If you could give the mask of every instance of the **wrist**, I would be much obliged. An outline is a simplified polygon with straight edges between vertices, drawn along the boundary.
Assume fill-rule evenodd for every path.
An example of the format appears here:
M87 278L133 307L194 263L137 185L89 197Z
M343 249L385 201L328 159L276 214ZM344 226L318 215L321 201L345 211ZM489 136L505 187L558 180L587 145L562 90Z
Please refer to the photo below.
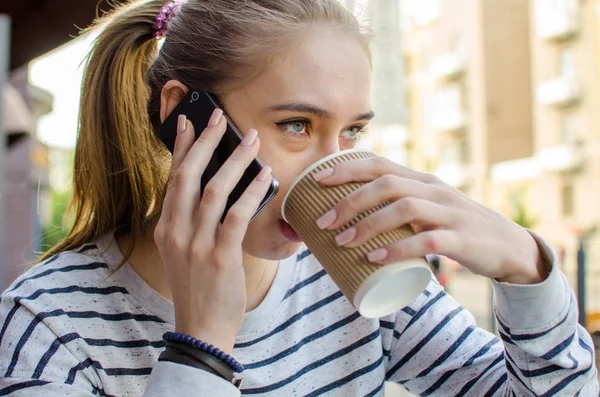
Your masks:
M515 269L507 275L496 279L496 281L512 284L529 285L538 284L547 279L550 273L546 265L544 257L541 252L537 242L531 234L527 231L529 245L527 249L513 261L509 261L505 268Z
M229 337L224 333L217 330L209 330L205 328L180 325L176 324L175 328L175 332L190 336L196 339L199 339L218 348L225 353L230 355L232 354L235 341L235 336Z

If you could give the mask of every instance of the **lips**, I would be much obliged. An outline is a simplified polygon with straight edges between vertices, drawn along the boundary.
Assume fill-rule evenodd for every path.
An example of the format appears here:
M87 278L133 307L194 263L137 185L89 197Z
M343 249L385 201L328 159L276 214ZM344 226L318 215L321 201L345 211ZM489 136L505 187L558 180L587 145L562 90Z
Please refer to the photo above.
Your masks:
M288 223L281 219L279 220L280 230L281 232L285 238L292 242L302 242L302 240L298 235Z

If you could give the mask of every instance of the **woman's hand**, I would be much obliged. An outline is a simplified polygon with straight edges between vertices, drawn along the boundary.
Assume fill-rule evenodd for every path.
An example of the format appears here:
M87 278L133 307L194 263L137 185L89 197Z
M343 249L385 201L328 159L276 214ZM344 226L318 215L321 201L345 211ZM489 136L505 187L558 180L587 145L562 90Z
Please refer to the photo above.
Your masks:
M194 126L180 115L169 183L160 218L154 233L154 238L164 265L171 290L175 309L175 330L202 340L215 346L228 353L232 351L235 338L242 324L246 306L245 274L242 264L242 242L249 222L267 191L271 180L271 170L266 166L240 198L229 210L222 225L220 220L225 208L227 198L259 151L259 141L256 131L250 130L240 145L206 186L202 198L200 194L201 177L226 128L226 122L221 110L215 110L206 129L195 141Z
M380 157L341 163L334 168L322 171L314 176L322 185L329 186L350 182L369 182L340 201L333 209L322 216L318 221L319 227L334 230L345 225L358 214L385 202L391 202L388 206L365 218L336 237L338 244L349 247L358 246L380 233L410 223L417 234L370 253L369 260L374 263L385 264L413 257L422 257L428 254L438 254L446 256L458 262L475 273L501 281L523 284L531 284L543 281L547 275L536 241L524 228L469 198L432 175L417 172Z

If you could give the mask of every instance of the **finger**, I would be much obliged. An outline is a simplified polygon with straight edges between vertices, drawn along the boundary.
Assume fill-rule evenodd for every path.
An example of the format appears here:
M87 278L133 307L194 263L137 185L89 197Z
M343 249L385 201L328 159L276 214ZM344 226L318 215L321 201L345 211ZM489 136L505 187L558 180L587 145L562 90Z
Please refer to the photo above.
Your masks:
M171 165L166 193L163 201L161 217L164 217L163 222L171 222L172 190L168 189L173 179L175 174L182 162L193 143L194 139L194 132L193 125L189 123L185 115L179 115L177 126L177 134L175 140Z
M333 209L329 211L317 220L317 225L321 228L326 228L330 230L336 229L345 225L353 219L359 214L386 202L392 202L405 197L412 197L424 199L437 202L443 201L445 190L435 185L431 185L412 179L404 178L390 174L386 174L362 186L338 202Z
M228 197L240 180L243 174L250 164L257 156L260 144L256 130L249 130L242 141L207 184L204 189L200 201L197 217L197 229L203 235L202 231L211 231L216 230L226 206Z
M217 245L224 249L237 246L241 244L246 233L249 222L261 203L268 191L272 178L271 167L265 166L235 204L229 210L220 230Z
M423 232L393 243L383 248L372 251L367 255L368 260L373 263L384 265L412 258L423 257L428 254L435 254L447 256L451 256L453 252L457 252L459 248L459 242L456 232L449 230L433 230L431 231Z
M200 185L201 177L207 166L212 156L226 129L226 124L223 113L220 109L216 109L213 113L206 129L200 134L199 138L194 140L191 147L187 152L173 176L169 188L172 195L172 219L173 227L179 227L190 226L193 216L200 194ZM195 132L192 123L187 123L186 132L195 137Z
M340 245L348 247L356 247L361 245L376 236L384 232L389 231L402 226L413 223L421 225L425 225L429 228L450 228L455 222L456 217L454 209L427 200L411 197L407 197L394 202L368 216L360 221L351 228L347 229L336 237L336 242Z
M412 179L426 183L437 183L441 182L438 178L430 174L422 173L400 165L389 160L383 157L373 157L375 158L362 159L343 162L329 169L318 172L313 175L316 181L324 185L329 186L350 182L368 182L386 174L392 174L403 178Z

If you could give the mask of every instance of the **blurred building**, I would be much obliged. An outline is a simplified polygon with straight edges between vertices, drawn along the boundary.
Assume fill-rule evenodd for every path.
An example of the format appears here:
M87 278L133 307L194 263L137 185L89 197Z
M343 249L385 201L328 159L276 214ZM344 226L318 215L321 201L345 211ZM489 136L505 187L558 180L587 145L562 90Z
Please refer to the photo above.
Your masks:
M36 139L35 128L38 118L52 110L52 98L50 94L28 83L28 68L24 67L13 72L2 93L4 97L4 119L6 123L6 136L7 154L5 162L5 186L2 187L5 198L4 224L0 226L4 228L4 251L2 257L2 277L0 289L4 289L11 281L23 272L23 265L34 260L41 240L41 226L48 217L49 202L46 198L47 194L49 165L47 148Z
M534 228L555 245L562 257L561 266L575 286L577 277L576 258L580 235L588 235L587 288L588 312L600 311L600 239L597 232L600 220L600 4L596 1L558 0L551 1L537 0L531 2L532 27L530 36L532 60L531 70L534 86L532 101L534 105L534 156L517 161L497 165L492 173L494 205L505 212L519 194L535 221Z
M530 63L530 45L527 39L530 26L528 0L455 0L451 1L429 0L405 1L404 28L404 48L408 79L407 90L410 112L408 149L410 166L433 173L480 201L486 201L486 183L490 168L494 163L530 156L533 150L533 144Z
M600 239L597 231L600 218L600 1L561 0L404 0L404 46L409 114L407 150L408 164L413 168L434 173L469 195L544 236L558 251L563 269L576 286L576 257L580 234L588 234L588 311L600 311Z

